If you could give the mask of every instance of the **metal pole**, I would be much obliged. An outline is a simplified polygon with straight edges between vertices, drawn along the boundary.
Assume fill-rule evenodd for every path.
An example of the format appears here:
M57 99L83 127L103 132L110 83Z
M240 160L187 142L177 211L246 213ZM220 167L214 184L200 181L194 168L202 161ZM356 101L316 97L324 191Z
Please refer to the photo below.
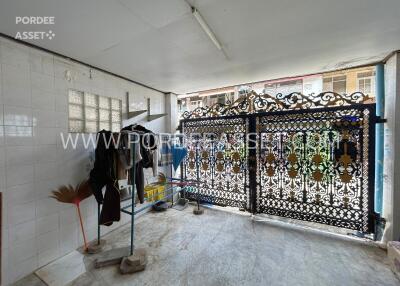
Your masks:
M130 251L130 255L133 255L134 247L134 220L135 196L136 192L135 191L135 172L136 168L135 155L135 149L137 142L137 134L134 134L134 142L132 142L130 148L132 159L132 163L131 174L130 179L131 177L131 240Z
M380 214L382 213L383 197L383 171L384 149L384 128L383 124L376 124L376 134L375 153L376 157L375 164L375 212ZM384 77L384 65L381 63L376 65L376 116L383 118L384 116L384 100L385 96Z
M99 246L100 244L100 203L98 203L98 209L97 207L98 215L98 227L97 231L98 237L97 242Z
M199 151L200 147L199 145L200 137L197 142L196 140L196 178L198 182L200 179L200 168L199 163L200 159L199 158L200 156ZM200 202L199 197L200 188L199 184L196 185L197 189L197 203L198 209L200 208L199 206ZM205 143L203 142L202 142L203 144Z
M171 208L174 204L174 188L172 185L171 191L172 189L171 204ZM170 176L172 179L173 175L173 164L170 164ZM167 195L167 193L164 194Z

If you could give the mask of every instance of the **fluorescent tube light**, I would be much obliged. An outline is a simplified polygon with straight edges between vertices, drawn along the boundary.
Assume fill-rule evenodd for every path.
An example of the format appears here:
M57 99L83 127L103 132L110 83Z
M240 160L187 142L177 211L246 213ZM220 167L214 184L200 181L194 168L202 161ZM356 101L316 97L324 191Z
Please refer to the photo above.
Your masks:
M205 21L199 12L196 8L192 7L192 13L195 18L198 22L204 31L214 44L218 49L222 51L222 47L215 35Z

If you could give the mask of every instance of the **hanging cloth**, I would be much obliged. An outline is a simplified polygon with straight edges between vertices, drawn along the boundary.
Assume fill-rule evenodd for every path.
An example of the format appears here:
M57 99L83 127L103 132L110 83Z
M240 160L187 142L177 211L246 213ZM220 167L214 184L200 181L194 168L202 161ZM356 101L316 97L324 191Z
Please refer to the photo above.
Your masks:
M171 148L172 158L174 170L176 171L182 161L186 156L188 152L187 148L185 147L180 146L176 144L175 144L171 146Z
M160 147L158 149L159 154L158 155L158 165L159 167L168 166L172 164L172 155L171 148L169 142L165 141L161 141L160 143Z

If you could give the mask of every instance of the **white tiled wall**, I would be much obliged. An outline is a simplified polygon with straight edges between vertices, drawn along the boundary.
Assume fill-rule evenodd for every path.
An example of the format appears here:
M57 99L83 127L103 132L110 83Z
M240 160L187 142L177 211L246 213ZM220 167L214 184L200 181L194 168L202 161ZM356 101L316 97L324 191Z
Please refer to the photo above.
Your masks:
M131 109L146 109L146 99L151 98L152 113L165 113L165 98L163 94L95 70L90 74L89 68L32 48L27 47L0 37L0 190L3 194L3 242L1 251L3 264L2 271L4 285L13 282L55 259L73 250L82 244L82 237L80 232L75 208L58 202L49 197L50 191L63 184L75 184L87 177L89 169L89 151L81 146L75 150L63 150L59 132L67 134L68 122L67 90L71 88L122 99L124 113L126 109L125 93L131 93ZM90 240L96 237L97 204L92 196L81 204L86 230ZM165 118L146 123L144 114L132 120L125 120L124 125L139 122L156 132L165 132ZM128 216L122 215L124 221L109 228L103 227L103 232L113 229L128 221ZM71 82L66 79L67 70L73 75Z

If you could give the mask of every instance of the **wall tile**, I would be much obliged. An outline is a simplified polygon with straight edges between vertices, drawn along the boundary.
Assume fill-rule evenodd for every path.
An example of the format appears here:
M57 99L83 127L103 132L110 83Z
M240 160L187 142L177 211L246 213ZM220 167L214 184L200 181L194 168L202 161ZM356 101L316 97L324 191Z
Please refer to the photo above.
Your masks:
M73 77L74 86L77 90L78 89L86 91L90 91L91 84L90 73L90 68L84 66L76 65L73 69L74 79Z
M20 263L18 263L18 267L16 267L16 278L14 279L18 280L24 277L34 271L34 270L38 268L38 265L37 256L34 256Z
M62 129L62 133L63 132L67 133L68 131L68 113L61 112L57 112L56 125L58 127Z
M60 254L59 247L55 247L47 249L46 249L42 251L38 254L38 268L40 268L46 265L52 261L56 259L61 256Z
M35 164L34 171L35 169L35 181L41 181L54 179L56 178L58 174L57 169L57 163L55 162L50 162L48 163L39 163Z
M74 69L74 64L70 61L57 57L55 57L54 60L54 73L55 77L64 80L66 80L66 72L69 71L70 71L71 75L71 79L72 81L74 76L77 77L72 72Z
M6 160L5 151L6 148L4 146L0 146L0 169L1 169L5 168L6 164ZM1 183L0 186L1 188Z
M41 235L51 231L54 231L59 229L59 215L58 213L54 213L47 216L45 216L36 220L36 233L37 235Z
M22 45L17 45L14 43L10 41L2 41L0 45L1 53L1 59L2 63L6 64L20 68L29 69L29 48L26 47Z
M37 218L39 218L52 214L57 213L61 207L61 203L57 201L53 198L46 197L36 201L36 214Z
M10 229L11 227L24 222L29 221L35 218L35 214L36 210L35 211L36 203L34 202L28 202L30 203L18 204L13 205L13 207L8 210L9 214L8 220L9 224Z
M29 244L34 239L36 235L35 228L35 219L28 221L14 226L9 228L9 239L15 243L18 243L24 241Z
M1 94L1 90L0 93L0 125L4 125L4 106L5 105L1 104L2 99ZM0 83L1 81L1 73L0 75ZM0 91L1 89L1 84L0 86Z
M57 229L40 235L38 235L37 240L37 250L38 254L41 252L45 251L45 250L54 248L58 249L59 241L59 230Z
M32 182L33 182L34 174L34 170L33 165L11 165L6 168L6 184L7 188L10 187L25 184Z
M36 163L55 162L57 161L57 145L36 145L34 148L34 162Z
M59 178L55 178L53 179L49 179L45 180L37 181L34 182L35 196L36 200L40 200L44 198L48 198L51 194L51 191L56 190L61 184Z
M70 252L75 249L79 246L78 241L78 231L79 229L77 224L70 224L68 225L60 225L59 242L60 240L60 255L64 255Z
M4 125L17 126L32 126L32 109L30 108L17 107L5 105L4 108Z
M84 217L88 217L97 216L96 211L94 207L93 200L94 202L94 197L91 197L81 202L80 206L81 212L82 213Z
M54 85L55 93L59 94L63 94L65 95L67 94L69 89L74 89L74 85L72 81L67 81L64 77L62 78L55 77L54 81Z
M4 131L5 145L10 146L31 146L33 143L33 138L34 134L33 131L33 127L21 126L4 126Z
M3 220L2 237L2 249L8 248L9 244L9 231L8 227L7 222L4 218Z
M31 88L34 89L38 89L43 91L54 92L54 76L51 76L40 73L35 72L31 72Z
M6 177L5 172L6 174L5 167L0 167L0 190L4 190L6 187Z
M57 123L57 119L58 115L55 111L39 110L34 109L32 113L33 115L33 120L34 126L41 127L56 127Z
M25 184L19 185L6 189L7 203L12 205L17 204L22 204L31 202L35 200L36 199L34 189L34 184L32 183L27 183L29 184Z
M68 91L66 91L62 93L61 92L57 92L56 97L56 111L64 113L68 113Z
M3 210L2 219L3 223L2 224L3 230L6 229L8 229L9 221L9 205L7 201L7 195L5 189L0 188L0 192L2 192L3 198ZM1 247L8 247L3 241L3 246Z
M61 226L65 226L73 224L78 224L78 218L76 206L70 205L69 206L61 210L60 209L59 216L60 224Z
M3 104L3 100L2 89L2 72L1 57L0 60L0 104ZM1 52L1 46L0 48L0 54Z
M2 67L2 87L3 103L12 106L31 107L31 93L30 82L29 69L26 70L3 64Z
M53 145L57 144L58 130L60 129L53 127L34 127L34 140L35 144L40 145Z
M0 147L6 146L5 145L5 135L4 126L2 125L0 125Z
M2 281L3 285L8 285L14 281L11 278L11 271L9 268L9 262L8 255L9 249L7 248L3 248L2 251L2 263L1 267L2 275Z
M30 60L30 67L32 72L40 73L51 76L54 76L54 56L44 52L36 50L31 49L29 54Z
M5 149L6 157L6 165L8 166L22 164L29 165L34 163L34 150L33 146L6 146Z
M42 110L55 111L56 101L56 96L54 91L50 92L51 91L44 91L37 88L32 88L32 107L33 109Z

